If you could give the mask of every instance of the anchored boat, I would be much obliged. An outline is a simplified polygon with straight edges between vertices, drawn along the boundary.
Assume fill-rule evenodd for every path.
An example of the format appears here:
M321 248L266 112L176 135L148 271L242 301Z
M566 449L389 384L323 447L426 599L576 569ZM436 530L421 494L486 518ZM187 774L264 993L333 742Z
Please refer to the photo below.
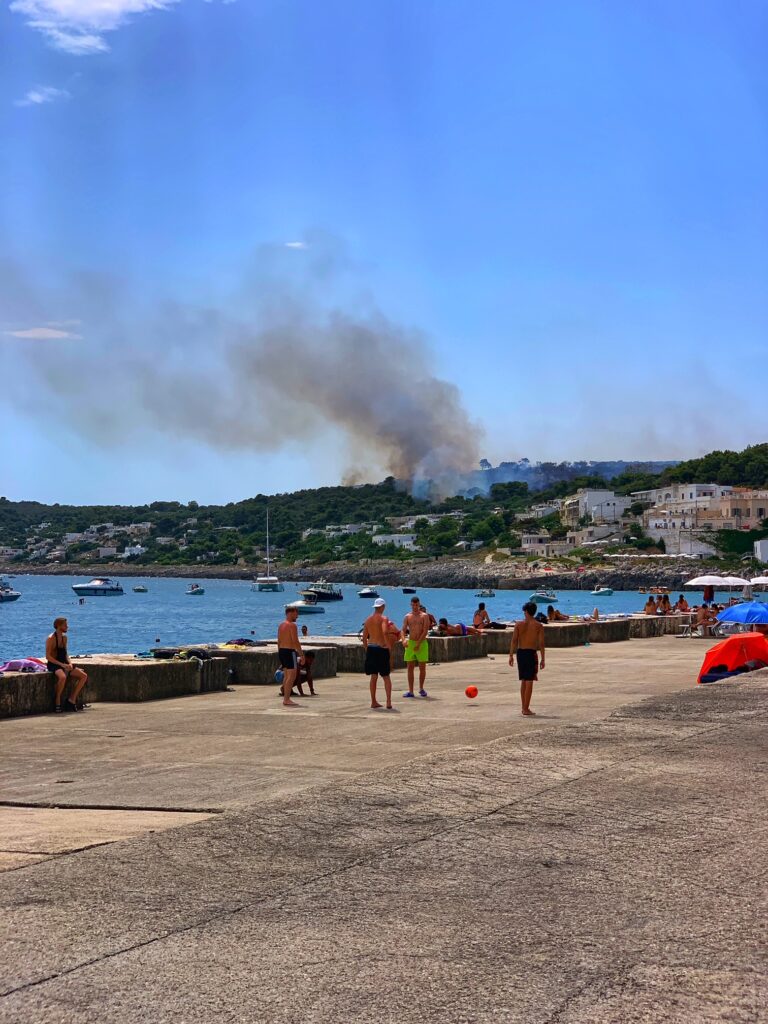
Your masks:
M532 594L530 601L537 603L546 603L550 604L558 602L558 596L554 591L542 588Z
M475 594L476 597L487 598L494 598L496 595L494 589L483 589Z
M289 602L285 607L296 609L299 614L314 614L325 613L325 609L318 601L317 597L313 592L307 591L300 591L301 598L293 602Z
M602 587L598 586L591 592L591 596L602 597L612 596L614 592L612 588L608 587Z
M148 593L148 588L144 585L140 584L133 587L132 589L134 593Z
M78 596L83 597L89 596L93 597L98 596L117 596L125 594L123 588L119 581L113 580L109 578L102 577L92 579L91 582L72 585L72 589Z
M199 585L194 583L189 586L185 592L186 596L201 596L205 594L205 589Z
M4 579L0 579L0 603L16 601L21 597L21 593L17 591Z
M377 598L379 594L375 587L371 586L367 586L362 589L357 593L360 598Z
M343 600L344 595L340 588L329 583L324 578L314 583L309 584L303 592L315 594L317 601L326 602Z
M267 508L266 519L266 555L267 571L265 575L261 575L257 577L251 586L251 591L264 592L284 592L284 586L277 576L271 573L270 541L269 528L269 511Z

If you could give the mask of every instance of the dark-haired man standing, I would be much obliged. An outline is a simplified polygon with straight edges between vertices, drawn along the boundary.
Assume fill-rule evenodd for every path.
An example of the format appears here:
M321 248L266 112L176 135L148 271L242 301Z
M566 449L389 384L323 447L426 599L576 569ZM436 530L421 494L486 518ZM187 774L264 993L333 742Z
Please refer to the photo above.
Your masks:
M534 681L536 681L538 669L545 669L545 651L544 626L536 620L537 605L528 601L523 607L524 619L515 622L510 651L509 664L513 666L517 655L518 672L521 688L522 716L533 716L530 706Z

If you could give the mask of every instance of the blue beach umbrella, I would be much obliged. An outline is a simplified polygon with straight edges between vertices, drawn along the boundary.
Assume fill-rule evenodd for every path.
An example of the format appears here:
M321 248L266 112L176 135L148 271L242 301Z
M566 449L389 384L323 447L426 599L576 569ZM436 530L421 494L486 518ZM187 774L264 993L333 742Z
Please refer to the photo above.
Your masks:
M718 614L717 619L724 622L734 622L746 624L768 624L768 604L753 601L732 606L725 609Z

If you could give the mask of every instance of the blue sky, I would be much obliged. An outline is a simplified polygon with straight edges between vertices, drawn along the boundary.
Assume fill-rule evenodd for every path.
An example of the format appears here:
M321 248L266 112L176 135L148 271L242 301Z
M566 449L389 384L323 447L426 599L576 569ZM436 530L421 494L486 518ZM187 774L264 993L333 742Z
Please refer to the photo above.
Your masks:
M0 494L58 501L224 500L339 481L350 462L350 431L315 422L294 436L291 411L270 410L275 435L257 444L213 444L210 437L148 415L127 380L132 360L150 371L179 345L173 376L161 387L182 390L202 422L226 396L207 397L219 355L216 341L186 344L178 319L161 336L147 327L161 309L206 305L245 320L263 315L245 296L264 251L279 282L275 295L313 288L312 301L328 308L380 310L389 320L425 337L433 374L458 386L467 414L485 430L479 453L489 458L679 457L766 440L762 378L768 323L768 71L765 64L768 11L760 2L533 2L444 0L177 0L17 0L0 3L0 137L0 365L6 385L0 452ZM107 400L122 411L120 425L103 432L78 411ZM359 476L378 480L386 469L378 452L357 448L353 460ZM388 402L364 357L356 386L376 404ZM331 249L333 271L307 285L306 262ZM266 417L257 395L237 415Z

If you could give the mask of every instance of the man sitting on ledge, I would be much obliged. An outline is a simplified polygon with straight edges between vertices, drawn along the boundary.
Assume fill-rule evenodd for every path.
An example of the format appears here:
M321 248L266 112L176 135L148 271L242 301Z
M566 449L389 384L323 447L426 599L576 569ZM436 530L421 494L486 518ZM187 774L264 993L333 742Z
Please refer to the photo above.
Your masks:
M438 634L441 636L457 636L480 635L482 631L472 626L468 626L462 623L458 623L453 625L449 625L446 618L440 618L438 626Z
M53 621L54 632L46 638L46 655L48 671L54 673L56 681L55 692L55 712L61 712L65 710L74 712L82 710L85 705L78 699L87 681L86 673L72 664L68 656L67 641L68 620L64 617L58 617ZM71 692L64 705L62 705L63 693L68 680L71 686Z

